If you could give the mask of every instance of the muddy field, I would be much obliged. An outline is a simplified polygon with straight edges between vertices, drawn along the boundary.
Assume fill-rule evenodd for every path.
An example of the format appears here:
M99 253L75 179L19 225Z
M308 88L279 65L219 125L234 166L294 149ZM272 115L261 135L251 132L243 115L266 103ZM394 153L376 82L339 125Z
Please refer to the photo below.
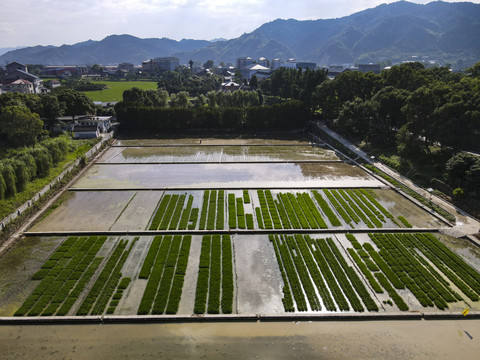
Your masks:
M148 163L203 162L219 163L234 162L303 161L340 161L336 154L331 150L324 149L319 147L286 145L270 146L204 146L144 147L113 147L103 155L99 162L114 163Z
M295 187L299 188L342 187L378 187L384 185L356 167L344 163L332 164L302 163L286 163L244 164L239 163L235 164L166 164L110 165L93 165L79 181L74 184L73 188L92 189L129 189L190 188L194 189L217 188L265 188L267 183L270 188L282 188Z

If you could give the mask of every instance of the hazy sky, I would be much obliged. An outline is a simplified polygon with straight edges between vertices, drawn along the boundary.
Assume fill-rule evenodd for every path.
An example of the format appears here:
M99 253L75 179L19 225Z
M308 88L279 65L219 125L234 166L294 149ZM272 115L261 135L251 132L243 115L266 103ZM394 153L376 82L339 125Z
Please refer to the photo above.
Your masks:
M280 18L284 19L293 18L300 20L337 18L385 3L394 2L385 0L300 0L294 1L282 0L126 0L0 0L0 9L2 14L0 22L0 48L18 46L71 44L89 39L100 40L111 34L130 34L141 38L154 37L158 38L165 37L177 40L184 38L198 39L233 38L252 31L264 23ZM415 0L416 3L428 3L430 0ZM480 0L474 0L471 2L480 3Z

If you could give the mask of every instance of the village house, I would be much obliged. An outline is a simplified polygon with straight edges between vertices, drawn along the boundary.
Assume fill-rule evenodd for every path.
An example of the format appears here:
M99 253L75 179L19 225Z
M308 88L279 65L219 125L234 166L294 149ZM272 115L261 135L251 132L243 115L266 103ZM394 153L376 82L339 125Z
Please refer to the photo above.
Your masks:
M40 94L49 91L43 85L43 81L38 77L28 72L27 66L18 62L13 62L5 66L7 70L0 72L0 82L3 92L15 92Z

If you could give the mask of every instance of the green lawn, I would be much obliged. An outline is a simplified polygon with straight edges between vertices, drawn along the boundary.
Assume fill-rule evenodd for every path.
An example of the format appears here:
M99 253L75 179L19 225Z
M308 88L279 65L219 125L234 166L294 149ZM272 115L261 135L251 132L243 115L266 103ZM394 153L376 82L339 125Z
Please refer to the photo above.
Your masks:
M122 95L124 91L133 87L137 87L144 90L157 88L157 82L149 81L92 81L93 83L106 84L109 88L105 90L93 91L88 91L84 92L92 101L111 102L117 102L122 100Z

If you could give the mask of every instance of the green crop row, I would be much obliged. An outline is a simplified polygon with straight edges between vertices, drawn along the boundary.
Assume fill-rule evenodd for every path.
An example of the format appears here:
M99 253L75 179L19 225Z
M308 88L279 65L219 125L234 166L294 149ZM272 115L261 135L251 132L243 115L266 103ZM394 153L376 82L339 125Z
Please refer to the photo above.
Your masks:
M381 221L377 216L371 209L368 205L370 205L373 209L373 207L369 202L365 202L365 198L358 195L355 191L351 190L344 190L344 193L346 193L357 207L357 208L362 219L368 225L369 223L371 228L374 225L379 228L383 227L382 220L383 222L384 218L382 214L377 211L377 212L381 217ZM358 206L361 210L361 212L358 208Z
M162 237L160 236L155 236L151 244L148 252L146 256L143 264L139 274L139 278L142 279L148 279L149 276L151 272L152 267L155 261L161 243Z
M330 207L327 202L316 189L312 191L315 199L319 205L322 210L328 218L330 222L333 226L341 226L341 222L340 221Z
M111 299L106 313L109 314L113 314L115 310L119 303L119 302L123 295L124 290L127 288L131 281L131 277L125 277L121 279L120 283L119 283L116 291L113 295L112 299Z
M251 203L250 194L249 196L249 191L245 189L244 191L243 189L243 199L245 204L249 204Z
M233 267L233 261L232 244L230 235L222 235L222 292L221 305L222 313L227 314L232 313L232 309L234 290ZM253 224L253 218L252 220L252 226Z
M209 204L209 200L210 192L209 190L205 190L204 192L202 208L200 217L199 228L200 230L204 230L206 225L207 215Z
M326 229L328 227L317 208L309 194L305 193L300 193L302 194L297 195L298 198L303 200L303 204L307 206L304 209L304 211L310 218L313 214L314 223L318 224L318 227L322 229ZM312 226L312 228L318 228L313 226Z
M264 225L262 217L261 209L259 207L255 207L255 213L257 220L258 225L260 229L264 229Z
M107 262L102 272L84 301L76 315L87 315L89 312L93 315L99 315L103 313L107 304L116 288L121 278L121 270L136 241L138 241L138 237L136 237L127 250L126 248L128 241L121 240L119 244Z
M408 305L403 300L392 286L383 273L379 272L376 272L375 275L378 281L381 285L384 288L400 310L403 311L408 311L409 309Z
M201 314L205 313L208 291L209 284L210 266L211 242L211 236L203 236L201 248L200 260L199 265L199 270L197 282L194 309L194 314Z
M189 220L192 209L193 201L194 198L193 195L189 195L188 201L187 202L187 206L183 210L181 215L180 222L178 228L180 230L186 230L188 225Z
M378 307L370 295L355 271L352 267L348 265L346 261L336 246L331 238L327 238L327 242L338 261L341 266L345 272L352 285L364 304L368 311L378 311Z
M454 253L450 250L432 235L430 234L417 234L414 236L407 236L422 253L438 268L472 301L478 301L479 299L480 287L479 274Z
M185 202L186 196L186 194L181 194L183 195L180 195L172 217L168 227L169 230L173 230L177 229Z
M336 307L334 302L331 297L323 280L319 267L315 261L311 251L312 242L311 238L307 236L305 237L301 235L295 235L295 239L297 243L306 265L319 293L322 300L327 310L331 311L335 311Z
M279 251L278 246L275 235L269 233L269 239L273 244L275 253L281 274L284 285L283 290L284 297L283 295L282 301L284 308L286 312L294 312L295 310L293 300L288 281Z
M361 205L354 199L354 195L350 195L348 191L343 189L339 189L338 192L340 195L345 201L349 206L352 212L353 213L349 215L358 223L360 219L366 224L368 228L373 228L374 226L370 220L359 207Z
M209 314L219 314L220 310L224 313L231 313L233 302L233 258L231 240L230 235L215 235L211 236L205 235L202 240L202 244L195 300L194 313L199 314L205 313L205 308Z
M171 221L173 215L178 202L179 202L180 195L176 194L173 194L170 199L170 201L165 211L164 217L163 217L159 227L160 230L167 230L168 226Z
M287 193L286 195L291 204L293 208L293 210L300 224L301 228L306 229L310 228L309 224L294 194L290 193Z
M282 216L282 221L284 224L284 228L300 229L301 227L294 209L286 193L280 193L278 197L279 199L279 208L285 209L279 212Z
M165 311L171 289L179 254L182 241L182 235L175 235L173 238L168 255L165 261L164 269L153 305L152 314L163 314Z
M165 236L162 241L148 282L137 313L141 315L151 314L174 314L177 312L181 296L185 273L187 268L191 242L191 235L177 235L173 236Z
M413 227L408 221L405 217L401 216L398 216L398 218L407 228L411 228Z
M276 229L281 229L283 228L280 220L279 214L272 195L270 190L264 190L264 192L269 212L273 223L273 227Z
M271 217L268 208L267 202L266 200L264 191L259 189L260 190L257 190L258 197L260 204L260 208L262 217L263 224L265 229L273 229L273 225Z
M207 312L210 314L218 314L220 310L220 302L221 280L221 236L217 234L212 236L211 258L210 269L210 273L209 290ZM238 199L242 200L241 198Z
M342 196L338 190L333 189L332 188L331 193L340 204L345 210L348 214L352 221L356 223L357 225L360 221L360 219L356 213L349 205L346 200Z
M386 222L385 217L381 210L378 209L375 205L375 203L372 203L370 200L361 190L366 190L364 189L355 189L353 190L352 190L357 197L381 222ZM393 218L393 216L390 217Z
M366 189L360 189L360 192L362 192L362 194L370 200L370 202L374 204L376 208L380 210L386 217L393 220L393 217L391 213L387 210L375 199L370 191Z
M383 293L383 290L365 264L355 251L354 249L350 248L347 249L352 258L366 278L376 293Z
M279 252L287 278L288 278L288 284L290 285L296 305L298 311L306 311L308 310L301 284L296 269L295 264L292 259L290 251L286 243L285 238L281 239L277 237L277 243Z
M254 229L254 223L253 214L247 213L249 214L245 214L245 218L247 226L247 229L251 230Z
M313 239L308 238L308 242L311 248L315 259L318 265L320 271L323 276L334 299L340 311L348 311L350 308L348 303L340 287L335 279L335 276L330 268L329 264L325 255L320 249L317 243Z
M231 229L236 229L237 225L236 206L235 194L229 192L228 197L228 207L229 227Z
M171 195L165 194L161 199L159 202L158 208L156 212L155 213L150 225L149 230L157 230L163 218L167 206L170 201Z
M323 191L329 200L345 222L351 226L353 229L353 225L351 224L352 220L352 219L349 215L337 200L335 196L328 189L324 189Z
M142 315L149 314L157 292L158 285L162 277L165 261L169 251L172 241L173 236L169 235L168 236L164 236L158 251L158 254L153 265L147 284L138 309L137 314Z
M206 230L214 230L215 228L216 211L217 203L217 191L215 190L211 190L210 193L208 209L207 224Z
M218 191L217 204L217 210L216 225L216 229L219 230L223 230L224 228L224 224L225 198L225 192L224 190L220 190Z
M336 258L330 247L325 239L318 239L317 244L322 252L334 275L345 295L348 299L354 311L363 313L364 309L358 297L344 272L344 270Z
M243 198L239 197L241 198L236 198L236 210L238 226L239 229L245 229L246 225L244 209Z
M281 202L281 200L279 194L276 198L280 200L274 200L274 203L278 211L282 225L284 229L291 229L291 224L287 214L285 208Z
M198 218L199 210L198 208L193 208L191 211L189 219L190 224L188 226L188 230L194 230L196 227L197 222Z
M71 291L77 284L94 260L97 253L105 241L107 237L95 237L93 236L88 238L84 237L79 238L75 237L71 237L66 240L46 262L51 262L53 257L57 259L56 264L53 268L45 268L34 275L33 279L42 280L14 315L21 316L28 314L30 316L36 316L41 314L44 316L53 315L66 299L68 298Z
M390 234L370 234L371 238L379 248L382 256L396 272L400 279L419 301L425 307L435 305L442 310L448 307L447 302L452 302L456 301L454 296L441 282L437 281L437 277L430 272L402 245L404 239L401 234L396 235Z

